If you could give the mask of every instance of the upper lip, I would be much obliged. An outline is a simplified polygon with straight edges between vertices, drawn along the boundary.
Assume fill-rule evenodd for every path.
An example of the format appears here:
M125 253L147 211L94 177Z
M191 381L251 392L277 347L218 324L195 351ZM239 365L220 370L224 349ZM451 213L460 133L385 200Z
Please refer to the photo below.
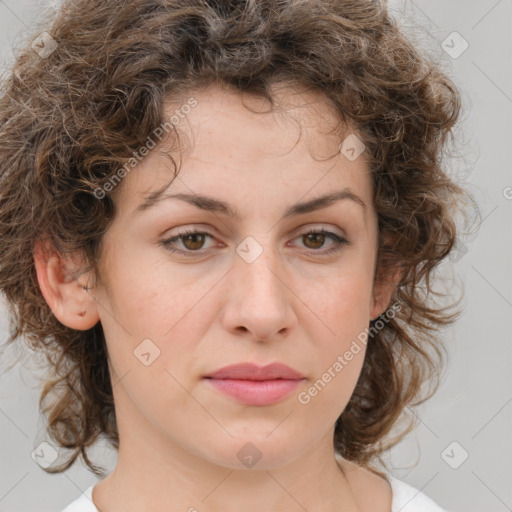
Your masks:
M262 380L285 379L303 379L304 377L301 373L281 363L273 363L261 367L253 363L240 363L238 364L230 365L222 368L207 375L206 378L227 379Z

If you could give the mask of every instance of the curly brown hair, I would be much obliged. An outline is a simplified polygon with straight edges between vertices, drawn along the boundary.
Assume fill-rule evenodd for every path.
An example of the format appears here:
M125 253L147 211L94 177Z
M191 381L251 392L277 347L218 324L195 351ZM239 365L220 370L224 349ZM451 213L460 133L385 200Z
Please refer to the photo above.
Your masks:
M412 429L412 423L395 437L389 436L408 406L424 402L437 388L446 353L438 332L456 319L460 311L437 304L432 272L453 248L457 232L456 213L472 196L448 176L443 161L461 109L460 95L452 81L431 56L424 56L404 35L382 2L354 0L93 0L67 0L47 28L46 42L56 41L56 48L47 56L28 45L17 57L10 80L4 84L0 104L0 283L13 321L8 343L23 337L29 347L46 355L52 370L41 393L40 408L48 420L48 433L59 446L72 451L63 465L46 467L47 472L59 472L69 468L80 455L97 476L105 472L87 458L87 449L103 436L117 449L119 442L105 340L100 321L88 331L71 330L56 319L40 291L34 263L34 241L46 238L62 255L82 250L95 273L101 256L102 240L116 212L110 193L98 200L94 192L108 182L164 121L164 107L169 98L218 83L237 91L256 94L272 102L271 85L277 83L302 85L322 95L344 121L355 127L370 159L379 232L376 279L384 279L391 270L400 269L401 279L391 301L403 307L372 335L356 390L335 425L334 447L342 457L368 467ZM430 393L423 389L424 382L435 383Z

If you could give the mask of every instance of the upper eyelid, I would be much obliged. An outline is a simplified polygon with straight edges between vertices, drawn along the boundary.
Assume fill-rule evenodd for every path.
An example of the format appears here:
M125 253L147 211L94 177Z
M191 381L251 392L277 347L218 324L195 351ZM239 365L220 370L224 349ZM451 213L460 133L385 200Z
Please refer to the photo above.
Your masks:
M315 232L319 232L323 231L329 234L335 235L341 238L347 238L345 232L339 228L342 233L336 233L335 228L319 225L305 225L294 229L292 232L294 238L308 233L312 231ZM215 238L219 235L210 233L209 228L205 228L193 226L194 227L185 227L180 230L176 234L165 236L164 240L174 239L179 237L197 233L198 234L205 234L211 237Z

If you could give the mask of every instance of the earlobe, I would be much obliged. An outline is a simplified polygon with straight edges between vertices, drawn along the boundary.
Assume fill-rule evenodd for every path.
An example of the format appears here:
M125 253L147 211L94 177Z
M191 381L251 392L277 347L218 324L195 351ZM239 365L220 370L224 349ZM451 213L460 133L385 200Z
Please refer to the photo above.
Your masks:
M49 243L44 243L38 240L34 245L34 260L39 286L42 294L56 318L64 325L77 330L86 330L92 328L99 320L98 310L95 302L86 285L87 276L83 275L79 278L74 277L78 272L80 266L69 258L65 258Z

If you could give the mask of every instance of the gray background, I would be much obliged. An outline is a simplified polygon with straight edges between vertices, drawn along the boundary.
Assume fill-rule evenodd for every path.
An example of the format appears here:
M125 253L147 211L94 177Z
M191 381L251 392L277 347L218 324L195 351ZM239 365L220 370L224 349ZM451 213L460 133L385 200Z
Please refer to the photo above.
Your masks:
M395 0L390 3L391 10L413 40L422 45L440 62L463 93L464 111L458 139L464 158L450 161L449 166L454 176L464 181L477 200L483 221L476 237L460 236L458 252L440 270L448 276L452 273L456 281L445 278L444 283L464 285L463 317L445 333L451 361L439 391L430 401L415 410L419 423L418 428L390 452L386 459L394 465L393 475L420 489L452 512L501 511L512 510L512 488L511 484L512 432L511 340L512 314L511 266L512 174L510 170L512 141L511 116L512 105L511 38L512 0ZM60 510L98 479L78 463L64 474L48 475L31 459L31 452L46 438L37 407L41 383L36 378L35 359L28 357L25 368L20 365L0 374L0 512ZM0 0L0 74L6 73L17 44L36 33L42 11L53 8L51 0ZM115 462L115 454L101 442L90 455L111 470ZM441 44L457 47L457 31L469 45L466 51L456 58L444 51ZM0 337L5 340L8 323L5 311L0 309ZM0 369L8 365L12 354L3 353L0 360Z

